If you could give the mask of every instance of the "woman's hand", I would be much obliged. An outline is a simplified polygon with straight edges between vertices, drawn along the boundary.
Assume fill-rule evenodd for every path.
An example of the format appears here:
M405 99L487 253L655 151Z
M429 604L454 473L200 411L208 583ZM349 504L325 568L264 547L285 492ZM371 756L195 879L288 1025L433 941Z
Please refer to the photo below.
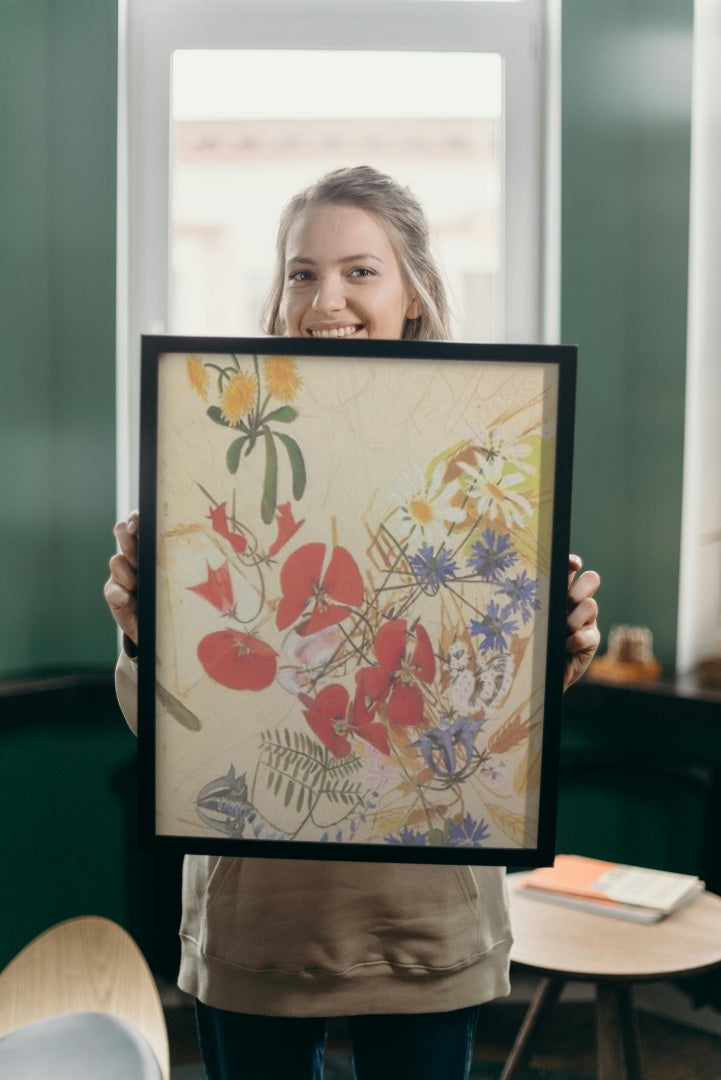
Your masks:
M114 526L114 533L120 549L120 553L113 555L109 562L110 576L104 587L104 595L114 619L124 634L137 646L138 636L137 601L136 595L137 585L139 513L136 509L129 514L127 520L119 522Z
M600 585L600 576L594 571L586 571L576 579L576 575L583 565L580 556L569 555L568 589L568 608L566 649L567 655L564 680L564 691L576 682L586 671L600 643L600 633L597 626L598 605L593 597Z

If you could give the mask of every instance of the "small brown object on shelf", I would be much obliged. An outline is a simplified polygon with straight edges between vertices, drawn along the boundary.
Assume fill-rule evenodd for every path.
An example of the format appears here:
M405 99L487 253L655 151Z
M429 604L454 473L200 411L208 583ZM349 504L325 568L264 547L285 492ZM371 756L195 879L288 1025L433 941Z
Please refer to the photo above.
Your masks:
M595 659L590 666L590 673L598 678L621 682L634 681L652 681L661 677L662 665L653 655L653 639L651 629L641 626L613 625L608 633L608 649L606 654Z
M716 687L721 687L721 654L714 656L708 657L700 661L696 667L695 672L701 683Z

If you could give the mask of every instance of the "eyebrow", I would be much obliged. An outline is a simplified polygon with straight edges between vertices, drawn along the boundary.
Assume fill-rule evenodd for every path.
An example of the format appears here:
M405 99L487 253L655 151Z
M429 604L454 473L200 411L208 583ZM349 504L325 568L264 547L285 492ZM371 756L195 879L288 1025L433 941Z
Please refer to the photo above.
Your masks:
M337 261L341 263L346 263L360 261L373 260L383 265L383 260L379 257L370 253L359 253L346 256ZM301 256L292 256L285 261L287 265L292 264L315 265L315 260Z

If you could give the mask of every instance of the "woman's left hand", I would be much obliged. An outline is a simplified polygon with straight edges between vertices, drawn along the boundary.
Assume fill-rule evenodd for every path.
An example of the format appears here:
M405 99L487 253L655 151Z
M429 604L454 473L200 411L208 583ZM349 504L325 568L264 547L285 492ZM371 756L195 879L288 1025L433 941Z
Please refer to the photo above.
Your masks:
M593 597L601 583L599 575L594 571L586 571L576 578L583 565L580 556L569 555L568 587L568 608L566 650L567 654L563 687L564 691L580 679L587 669L591 662L600 642L600 633L597 626L598 605Z

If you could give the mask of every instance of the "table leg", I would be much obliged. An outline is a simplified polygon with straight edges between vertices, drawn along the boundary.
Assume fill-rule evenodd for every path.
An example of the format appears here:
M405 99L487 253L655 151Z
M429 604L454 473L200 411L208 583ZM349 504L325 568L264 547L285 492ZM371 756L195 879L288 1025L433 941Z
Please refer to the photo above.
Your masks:
M535 992L513 1046L502 1071L500 1080L520 1080L530 1061L536 1037L542 1021L557 1001L566 979L555 977L546 977L541 980Z
M596 987L597 999L596 1015L599 1080L643 1080L640 1062L637 1022L633 1006L631 985L627 983L598 983Z

